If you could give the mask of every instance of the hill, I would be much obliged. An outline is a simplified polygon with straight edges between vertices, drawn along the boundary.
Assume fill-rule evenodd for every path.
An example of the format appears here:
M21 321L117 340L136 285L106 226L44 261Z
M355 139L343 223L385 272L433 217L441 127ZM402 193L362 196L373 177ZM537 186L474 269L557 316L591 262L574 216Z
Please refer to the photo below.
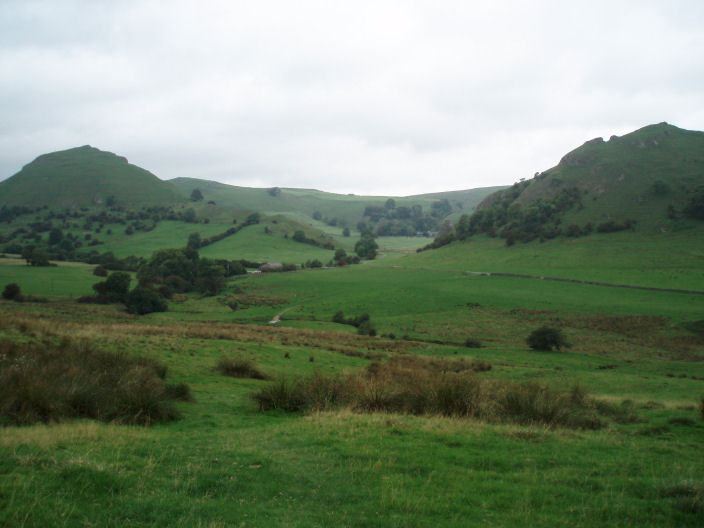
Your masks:
M314 217L332 225L345 225L353 227L365 217L365 209L369 206L383 208L390 197L374 196L343 195L310 189L282 188L252 188L229 185L207 180L188 178L177 178L169 181L181 192L183 197L189 197L194 188L200 190L205 200L216 202L219 207L256 211L268 214L281 213L309 218ZM421 206L425 212L431 212L434 203L447 200L449 207L448 214L470 212L488 195L504 187L493 187L393 198L396 207L411 207L415 205Z
M463 239L478 233L504 237L509 244L518 241L543 240L562 235L575 237L589 234L594 231L607 232L629 229L645 232L668 232L691 227L695 221L693 212L702 208L704 197L704 132L683 130L666 123L647 126L621 137L613 136L606 142L601 138L593 139L565 155L555 167L537 174L530 180L518 182L509 188L492 194L481 203L472 217L466 216L456 224L456 238Z
M138 205L164 205L184 201L179 193L170 183L162 181L148 171L129 163L126 158L87 145L80 147L41 155L10 178L0 183L0 204L10 206L47 206L55 208L83 207L111 202L127 207Z

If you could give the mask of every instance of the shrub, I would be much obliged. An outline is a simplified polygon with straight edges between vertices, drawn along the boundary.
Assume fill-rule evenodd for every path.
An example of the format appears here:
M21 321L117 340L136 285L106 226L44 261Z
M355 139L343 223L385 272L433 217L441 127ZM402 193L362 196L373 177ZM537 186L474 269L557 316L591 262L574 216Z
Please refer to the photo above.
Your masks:
M175 419L180 415L169 402L170 396L163 380L157 375L154 362L119 353L108 353L94 349L91 345L66 339L59 345L27 345L4 341L0 343L0 425L28 425L38 422L57 422L67 418L89 418L107 422L147 425Z
M237 357L227 357L223 356L216 365L216 370L224 375L237 378L246 378L266 380L271 379L268 375L260 371L253 361L249 359Z
M16 283L11 283L6 285L2 293L2 297L7 300L20 301L22 298L20 286Z
M468 348L480 348L482 347L481 343L478 339L472 338L467 338L464 343L464 346Z
M559 351L564 347L569 347L570 345L566 340L560 329L543 326L531 332L526 341L532 350L550 351L554 349Z
M109 273L108 274L108 270L104 268L105 267L98 265L100 266L96 266L93 271L93 275L101 277L107 277Z
M163 312L167 310L167 302L160 294L150 289L140 286L138 286L129 293L126 300L126 305L128 313L142 315L155 312Z
M484 379L475 375L476 370L485 370L491 366L482 362L456 361L409 356L393 358L385 363L373 362L365 371L337 376L328 376L318 373L308 378L280 379L253 395L261 410L277 409L291 412L347 408L360 412L386 412L421 415L426 414L480 419L501 423L540 424L550 427L563 426L586 429L595 429L603 426L596 404L580 390L565 394L542 385L530 383L520 384L506 380Z

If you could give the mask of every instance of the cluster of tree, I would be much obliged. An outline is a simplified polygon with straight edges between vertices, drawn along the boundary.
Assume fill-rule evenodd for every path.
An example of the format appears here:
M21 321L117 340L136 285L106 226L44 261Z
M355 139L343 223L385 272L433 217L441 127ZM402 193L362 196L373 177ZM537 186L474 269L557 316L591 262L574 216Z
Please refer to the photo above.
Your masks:
M344 249L340 248L335 251L333 259L330 264L336 266L342 266L354 264L358 264L360 261L360 257L356 256L348 255Z
M334 245L331 241L327 240L318 240L307 237L304 231L300 230L296 230L291 239L297 242L309 244L314 246L332 250L335 249Z
M311 217L315 220L321 221L325 223L330 226L334 227L338 226L343 227L349 231L349 229L347 226L347 220L342 217L324 217L320 211L314 211Z
M377 254L378 245L375 240L374 237L368 234L365 234L359 239L355 245L355 251L359 258L364 258L370 260L374 260Z
M350 325L356 327L359 335L363 335L376 336L377 332L371 321L369 313L364 313L360 315L348 318L345 318L343 311L339 310L332 316L332 321L339 324Z
M138 284L130 291L131 278L130 274L122 271L115 271L107 276L106 280L94 284L93 288L97 294L93 297L82 297L77 300L81 302L108 303L123 303L129 313L141 315L154 312L162 312L167 310L167 304L165 298L158 292L151 288Z
M525 207L517 200L529 185L531 181L522 181L499 193L489 206L476 211L470 215L462 215L451 231L443 228L432 245L425 247L439 247L455 240L465 240L476 234L484 233L492 237L500 236L506 240L507 245L511 245L518 241L527 242L536 239L544 240L553 238L562 234L560 214L575 206L582 207L581 192L577 187L563 188L548 198L542 198ZM570 236L579 236L592 228L588 225L583 229L576 226L570 226Z
M370 205L365 207L363 215L367 221L358 223L357 227L360 232L370 231L379 236L414 236L419 233L426 234L438 230L444 218L452 212L453 208L447 198L431 203L431 210L429 214L424 213L421 205L417 204L410 207L404 206L397 206L394 198L389 198L384 206Z
M25 206L12 206L2 205L0 208L0 222L6 222L10 223L17 217L23 215L37 213L41 211L42 207L32 208Z

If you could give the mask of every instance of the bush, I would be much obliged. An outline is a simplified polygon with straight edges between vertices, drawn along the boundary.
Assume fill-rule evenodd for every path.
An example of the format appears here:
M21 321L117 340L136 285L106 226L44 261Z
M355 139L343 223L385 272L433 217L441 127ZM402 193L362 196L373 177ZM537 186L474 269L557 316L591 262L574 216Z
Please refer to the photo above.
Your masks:
M126 305L128 313L142 315L155 312L162 312L167 311L167 302L160 294L150 289L140 286L138 286L128 294L126 301Z
M526 340L527 344L534 350L549 351L555 349L559 351L564 347L568 347L570 346L560 329L543 326L533 331Z
M180 415L169 402L170 397L166 385L157 373L159 364L151 360L146 360L119 353L109 353L96 350L89 344L65 340L59 345L28 345L2 341L0 345L0 425L28 425L39 422L58 422L66 418L89 418L107 422L148 425L175 419Z
M22 298L20 286L16 283L11 283L6 285L2 293L2 297L7 300L20 301Z
M104 268L105 267L99 265L93 270L93 274L94 276L107 277L109 273L108 274L108 270Z
M482 347L481 343L478 339L472 338L467 338L464 343L464 346L468 348L480 348Z
M237 378L246 378L267 380L272 378L259 370L253 361L249 359L237 357L222 357L216 365L216 370L224 375Z

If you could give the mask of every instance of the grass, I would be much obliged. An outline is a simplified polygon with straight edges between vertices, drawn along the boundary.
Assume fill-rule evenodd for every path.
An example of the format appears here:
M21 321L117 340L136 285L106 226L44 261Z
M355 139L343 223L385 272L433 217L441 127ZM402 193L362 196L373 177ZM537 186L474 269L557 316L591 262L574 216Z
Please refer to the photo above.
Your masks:
M91 286L102 279L93 275L93 270L96 266L77 263L59 262L56 267L48 267L40 270L27 266L24 260L12 258L0 258L0 285L4 286L10 283L18 283L23 295L43 295L61 297L77 297L94 294Z
M702 457L699 446L704 427L700 407L704 390L703 343L692 322L701 321L701 297L514 278L465 275L461 260L478 247L473 241L465 249L447 248L446 261L432 253L413 256L393 252L378 262L345 268L236 278L219 297L188 296L165 312L136 318L116 306L88 306L52 296L46 304L0 302L0 338L34 348L69 338L89 341L91 348L149 358L168 367L169 390L182 419L145 428L85 420L0 429L0 525L201 526L462 526L477 524L548 526L701 526ZM298 380L308 380L316 402L306 413L260 412L252 396L268 387L294 392ZM530 351L524 339L542 324L561 329L573 347L559 353ZM337 309L349 314L370 313L381 337L358 336L330 320ZM222 359L254 366L275 381L224 376L213 367ZM34 271L35 295L47 295L39 278L44 272L69 273L61 267ZM621 273L596 253L594 274ZM460 406L477 387L480 414ZM567 252L564 272L590 268ZM665 260L651 273L640 274L650 284L664 276ZM692 252L689 257L670 256L692 270L696 259ZM351 387L363 388L364 400L347 400ZM273 315L286 311L279 325L267 325ZM241 307L233 312L225 303L233 297ZM191 403L184 402L183 385L188 386ZM481 348L465 347L467 340L479 341ZM496 249L494 263L501 264L502 253Z

